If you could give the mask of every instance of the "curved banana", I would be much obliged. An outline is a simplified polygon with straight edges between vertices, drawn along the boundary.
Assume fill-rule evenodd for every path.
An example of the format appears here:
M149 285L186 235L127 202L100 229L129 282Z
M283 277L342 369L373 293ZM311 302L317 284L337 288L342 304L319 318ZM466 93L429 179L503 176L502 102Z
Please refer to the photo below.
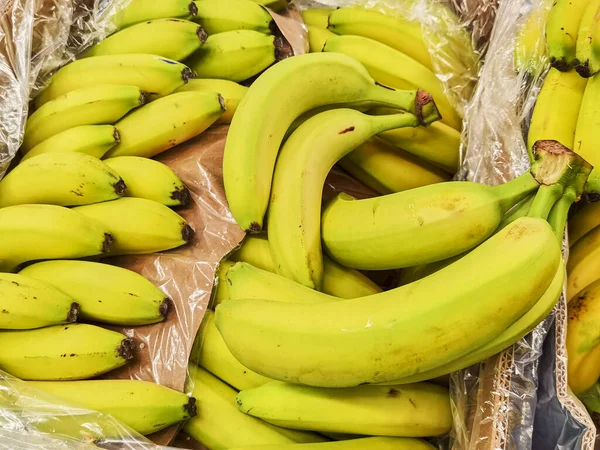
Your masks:
M411 57L393 48L369 38L358 36L347 35L334 37L327 40L323 48L323 52L333 52L345 54L356 59L366 68L371 76L380 83L398 89L413 89L420 88L430 93L433 97L441 115L441 122L457 130L462 130L462 119L450 103L443 90L442 84L432 71Z
M572 68L575 62L576 54L576 43L581 21L586 8L591 0L555 0L549 13L545 29L547 48L552 66L561 71L567 71Z
M600 225L600 202L594 202L586 205L572 216L569 221L569 226L568 230L569 234L569 243L571 247L589 232Z
M441 260L457 255L478 245L487 239L498 226L505 212L540 187L529 172L508 183L493 187L470 182L454 182L440 183L371 199L357 200L342 192L323 212L321 232L324 246L329 255L344 266L367 270L381 270L402 268Z
M89 218L71 209L50 205L19 205L0 209L0 235L4 238L0 239L0 270L5 272L14 270L24 262L44 259L79 258L103 254L109 252L112 246L114 239L107 228L100 222Z
M392 386L378 386L368 385L339 389L316 388L273 381L258 387L241 391L237 396L237 401L240 411L282 427L296 429L365 435L424 437L442 435L450 431L452 427L452 416L450 408L449 394L447 388L428 383Z
M150 158L164 151L174 147L200 134L216 121L225 110L222 97L218 93L192 92L179 92L167 96L153 102L127 116L115 125L120 132L120 142L106 154L104 158L113 158L119 156L141 156Z
M351 35L369 38L396 49L418 62L429 69L433 70L432 64L428 49L424 41L420 23L399 17L392 17L375 10L357 7L338 8L329 15L327 28L339 35Z
M55 260L43 262L31 265L22 270L20 274L46 283L65 293L80 305L80 313L83 318L92 321L128 326L151 324L163 321L167 317L170 301L165 294L142 276L127 269L100 263L81 261Z
M592 76L596 73L592 68L597 71L599 59L594 50L594 39L598 21L597 16L600 10L600 0L590 0L587 5L582 16L578 31L576 43L576 57L574 63L576 71L584 78L588 78Z
M126 185L117 172L97 158L81 153L71 152L69 153L47 153L28 159L17 166L0 181L0 207L4 207L25 204L50 204L62 206L71 206L84 205L112 200L119 198L125 193Z
M265 70L277 60L280 45L279 38L251 30L235 30L216 34L209 36L204 46L197 51L188 59L187 63L197 74L201 78L211 78L222 79L239 82L250 78Z
M126 7L117 12L112 21L119 28L124 28L139 23L157 19L180 18L186 19L195 16L197 12L197 8L195 2L190 0L171 0L167 1L161 0L131 0Z
M179 19L170 18L147 21L131 26L112 35L92 47L83 57L89 57L109 55L136 54L149 54L156 55L176 61L183 61L202 46L208 37L207 31L194 22Z
M80 306L68 295L43 282L26 276L15 274L0 273L0 313L0 329L31 329L77 321Z
M255 2L248 0L196 0L196 6L198 11L194 20L199 23L206 31L210 35L237 30L252 30L266 34L272 34L273 19L270 14L263 8Z
M194 236L194 231L181 216L166 206L153 201L139 198L122 198L118 200L92 205L81 206L73 209L77 212L106 226L115 240L111 250L111 255L128 254L145 254L163 251L176 248L191 242Z
M70 324L23 331L0 331L0 368L14 376L26 380L53 381L91 378L122 366L133 357L134 342L121 333L86 324Z
M595 194L600 193L600 159L599 154L595 149L595 143L598 142L600 119L600 105L597 100L600 94L600 77L591 77L587 82L579 110L574 136L574 143L573 150L592 165L595 168L588 179L586 190L588 193ZM576 105L570 104L569 110Z
M266 71L253 83L233 118L226 142L223 165L224 185L230 209L237 223L245 230L260 232L269 201L272 175L280 145L288 128L300 115L320 106L336 104L350 106L358 105L387 106L418 114L423 123L429 123L439 118L433 101L423 93L418 96L416 91L394 91L378 85L358 62L348 56L339 54L314 53L297 56L283 60Z
M600 279L600 228L596 227L579 239L570 249L569 257L567 267L568 278L567 285L567 300L569 301L574 298L576 294L596 280Z
M305 25L309 27L316 27L321 29L325 29L328 27L329 19L330 14L337 8L309 8L301 11L302 18Z
M61 382L45 381L32 381L27 384L57 397L68 401L74 405L108 414L144 436L161 430L171 425L176 424L196 415L195 399L180 392L155 383L137 380L87 380L85 381L65 381Z
M33 113L27 120L23 140L22 151L26 152L51 137L66 130L83 125L91 125L110 124L117 121L131 110L145 103L145 97L137 87L124 85L106 85L102 84L73 90L45 104Z
M210 79L191 79L188 83L177 90L176 92L196 91L201 92L217 92L224 98L225 111L217 121L216 123L228 124L230 123L237 108L243 98L246 94L248 88L237 83L228 80Z
M77 127L71 128L57 134L47 139L30 149L24 156L21 161L21 163L32 157L47 153L68 152L76 152L86 154L98 158L102 158L107 151L118 143L120 138L118 132L114 126L110 125L83 125Z
M133 156L123 156L104 160L104 163L111 168L122 177L127 187L125 192L125 196L143 198L150 200L169 206L174 206L187 205L190 199L190 193L181 180L177 176L167 165L151 159Z
M306 444L290 444L262 446L262 445L247 447L238 447L231 450L361 450L365 449L374 450L436 450L433 446L426 441L414 438L382 437L351 438L351 439L333 442Z
M327 40L336 36L336 34L331 32L325 28L320 28L312 25L308 25L307 27L309 46L309 50L313 53L322 51L325 44Z
M543 67L543 61L546 54L546 41L544 29L551 6L547 4L549 0L545 0L540 7L532 9L522 27L517 34L514 51L514 63L516 71L539 72Z
M77 60L61 68L52 76L48 85L35 100L36 107L40 107L47 102L77 89L99 85L117 85L127 85L136 86L149 95L150 99L168 95L194 77L193 71L183 64L160 56L148 54L128 54L124 55L111 55L90 57Z

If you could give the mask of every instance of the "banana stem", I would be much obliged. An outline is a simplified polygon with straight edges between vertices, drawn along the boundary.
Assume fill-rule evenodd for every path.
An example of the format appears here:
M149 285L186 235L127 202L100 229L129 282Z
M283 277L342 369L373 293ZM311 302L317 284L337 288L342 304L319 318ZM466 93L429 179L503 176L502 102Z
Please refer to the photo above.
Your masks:
M534 200L536 194L530 194L529 196L522 200L505 213L494 234L500 231L511 223L518 219L518 218L527 216L530 210Z
M530 172L527 172L522 175L507 183L493 187L495 193L500 199L500 206L505 213L516 204L533 193L539 188L539 184Z
M370 116L377 134L393 129L411 127L416 127L420 125L418 119L415 115L399 111L398 113L384 116Z
M543 219L547 219L550 212L555 203L563 196L564 188L560 183L550 185L545 185L540 187L534 199L530 210L527 217L538 217Z
M553 229L558 241L562 244L563 237L569 210L571 206L575 201L577 197L577 190L573 187L569 186L564 191L563 195L552 208L549 215L548 220L549 223Z
M370 103L374 103L378 106L399 109L409 112L417 117L420 124L426 126L442 118L440 114L433 98L430 94L422 90L397 90L378 83L377 83Z

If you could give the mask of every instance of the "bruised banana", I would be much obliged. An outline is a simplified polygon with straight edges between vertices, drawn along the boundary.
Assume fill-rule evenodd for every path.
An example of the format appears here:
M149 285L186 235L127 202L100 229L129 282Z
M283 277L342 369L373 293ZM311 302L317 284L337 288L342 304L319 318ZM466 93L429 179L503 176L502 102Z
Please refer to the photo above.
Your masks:
M307 444L260 445L248 447L239 447L230 450L362 450L366 449L373 450L436 450L433 446L426 441L414 438L382 437L374 437L358 438L352 437L351 439L334 442L330 442Z
M359 63L350 57L341 54L313 53L285 59L267 70L252 84L231 123L225 146L223 168L224 182L228 203L235 219L242 229L257 232L261 230L270 195L272 177L279 148L290 125L301 115L317 107L333 104L351 106L364 105L393 107L417 114L423 124L431 123L439 118L434 102L424 92L410 91L398 91L379 86Z
M263 8L255 2L248 0L196 0L197 14L194 20L202 25L206 32L210 35L237 30L251 30L267 34L272 34L273 20L270 14Z
M600 106L597 100L600 94L600 77L593 77L588 79L578 113L574 139L574 145L572 149L583 158L595 167L588 180L586 191L591 194L600 194L600 158L598 153L595 149L598 140L600 120ZM572 109L578 106L572 103L568 105L568 111L575 115ZM561 114L565 114L564 109Z
M556 0L551 7L546 24L545 32L547 49L551 64L555 68L561 71L568 71L574 67L576 56L576 46L578 33L583 15L590 0Z
M600 202L595 202L586 205L572 216L569 221L569 244L572 246L576 244L578 240L600 225Z
M142 276L127 269L100 263L81 261L56 260L43 262L31 265L22 270L20 274L46 283L63 292L79 304L81 316L88 320L118 325L132 326L150 324L163 321L167 314L170 302L165 294Z
M597 73L600 68L600 61L598 51L597 53L598 40L600 36L598 28L598 14L600 11L600 0L590 0L585 9L579 27L576 44L575 70L584 78L588 78Z
M218 124L229 124L233 117L238 106L248 90L248 88L232 81L216 79L191 79L188 83L177 90L176 92L196 91L199 92L217 92L224 98L225 111L216 122Z
M119 28L124 28L139 23L157 19L181 18L188 19L197 15L197 7L194 1L188 0L171 0L167 1L161 0L131 0L126 7L118 11L113 18L112 22Z
M53 381L91 378L122 366L133 357L134 342L120 333L85 324L70 324L23 331L0 331L0 368L14 376L26 380Z
M308 25L307 30L308 33L309 49L311 53L321 52L327 40L336 36L336 34L331 32L324 28L320 28L315 26Z

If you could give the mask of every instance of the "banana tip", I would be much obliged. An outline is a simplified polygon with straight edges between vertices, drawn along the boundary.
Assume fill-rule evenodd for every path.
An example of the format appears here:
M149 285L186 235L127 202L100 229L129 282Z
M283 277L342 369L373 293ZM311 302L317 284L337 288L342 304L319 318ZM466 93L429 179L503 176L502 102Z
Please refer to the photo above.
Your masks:
M193 240L195 233L195 232L187 223L182 229L182 236L183 240L187 243L189 243Z
M187 67L185 67L182 71L182 78L185 84L187 84L188 83L190 79L192 79L196 78L197 75L196 74L193 70Z
M589 65L589 61L584 61L582 62L576 61L576 64L575 69L580 76L584 78L588 78L592 76L591 71Z
M188 6L188 10L190 14L192 17L196 17L198 13L198 9L196 4L193 0Z
M80 305L76 302L72 302L70 310L67 316L67 322L72 323L77 321L79 316L80 310Z
M171 301L169 298L165 298L159 307L159 313L163 319L166 319L169 310L171 306Z
M262 231L262 227L259 223L255 222L252 222L247 230L250 234L257 234L261 232Z
M185 206L190 202L191 198L190 192L187 188L183 187L179 187L174 191L173 191L170 198L175 201L177 201L180 205Z
M107 253L111 251L112 245L114 242L114 237L109 233L104 233L104 239L102 243L101 250L102 253Z
M198 26L196 33L197 37L203 45L206 41L208 37L208 33L206 31L202 26Z
M117 350L118 355L122 358L127 361L132 360L134 356L133 352L135 348L135 342L129 338L125 338L121 343Z
M116 144L119 144L120 142L120 135L118 130L116 129L118 128L114 128L113 135L114 140Z
M551 57L550 62L552 67L562 72L566 72L569 70L570 66L567 62L564 57L559 59L555 58L556 57Z
M121 197L124 196L126 191L127 187L123 179L121 179L116 183L114 185L115 193L119 196Z
M433 98L432 95L418 88L415 103L415 114L420 124L426 126L437 120L441 119L441 115Z
M190 397L186 405L182 406L185 412L189 417L193 417L196 416L197 412L196 400L194 397Z

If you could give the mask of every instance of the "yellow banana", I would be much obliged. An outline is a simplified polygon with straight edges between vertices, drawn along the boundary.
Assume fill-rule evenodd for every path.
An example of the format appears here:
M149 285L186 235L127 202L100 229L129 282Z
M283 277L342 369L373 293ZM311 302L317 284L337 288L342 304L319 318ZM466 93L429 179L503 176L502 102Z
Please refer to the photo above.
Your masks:
M594 50L597 45L595 42L596 28L598 28L600 18L599 14L600 10L600 0L590 0L586 7L582 17L577 36L576 47L576 51L575 68L581 76L587 78L593 76L600 68L600 61L597 54Z
M26 152L49 138L70 128L86 125L110 124L116 122L128 112L144 103L145 97L136 86L122 86L102 84L73 90L44 105L32 114L27 121L23 139L22 150Z
M316 26L312 25L307 25L309 45L309 50L313 53L322 51L325 44L327 40L336 36L336 34L329 31L325 28L320 28Z
M148 54L128 54L124 55L110 55L90 57L77 60L61 68L52 76L48 85L35 100L36 106L38 108L47 102L77 89L99 85L114 85L126 85L135 86L149 95L150 99L168 95L194 77L193 71L183 64L160 56Z
M572 216L569 221L569 244L572 246L582 238L582 237L595 228L600 225L600 202L595 202L586 205Z
M579 111L574 137L574 145L573 150L592 165L595 168L589 178L586 190L588 193L595 194L600 193L600 153L596 151L596 144L598 141L598 128L600 125L600 105L597 100L600 94L600 77L591 77L587 82ZM573 107L575 105L570 105L569 108Z
M330 14L336 9L334 8L309 8L302 11L301 13L304 24L310 27L314 27L322 29L326 29L328 27L329 19Z
M119 142L119 134L115 127L111 125L83 125L77 127L71 128L57 134L47 139L30 149L22 158L22 162L35 156L48 153L67 152L75 152L87 154L101 159L107 151Z
M217 121L217 125L221 123L226 124L230 123L237 108L249 88L228 80L210 79L191 79L188 83L177 90L176 92L196 91L201 92L217 92L224 98L225 111Z
M252 30L266 34L272 34L273 20L270 14L263 8L255 2L248 0L196 0L196 6L198 11L194 20L202 25L206 32L210 35L237 30Z
M22 270L19 274L47 283L69 296L80 305L80 313L82 317L88 320L119 325L131 326L157 323L165 319L169 308L170 301L163 292L139 274L119 267L92 262L78 261L58 260L43 262L31 265Z
M297 56L283 60L266 71L252 84L244 100L239 107L229 129L224 153L223 170L225 188L230 209L235 219L242 229L257 232L261 230L270 195L272 174L279 148L288 128L300 115L318 107L332 104L351 106L358 105L385 106L402 109L415 114L421 110L423 123L430 123L438 118L437 110L430 97L422 93L417 97L417 91L396 91L377 85L364 68L355 60L345 55L314 53Z
M25 204L52 204L62 206L84 205L112 200L119 198L125 193L126 185L117 172L97 158L81 153L72 152L68 153L48 153L33 157L17 166L0 181L0 207L4 207Z
M194 236L194 231L183 218L166 206L150 200L138 198L123 198L114 201L77 207L75 211L106 226L115 240L111 250L111 255L128 254L145 254L163 251L176 248L190 242Z
M77 321L80 306L68 295L43 282L30 277L17 274L0 273L0 321L0 329L31 329Z
M120 132L120 142L105 155L106 159L120 156L135 156L152 157L200 134L216 121L224 111L223 98L218 93L194 92L179 92L167 96L151 103L124 118L115 125Z
M202 46L208 37L207 31L193 22L179 19L169 18L152 20L137 24L116 33L95 45L85 53L85 57L130 54L149 54L156 55L176 61L183 61Z
M125 192L125 196L143 198L157 202L169 206L187 205L190 199L190 193L183 183L171 169L164 164L154 160L135 156L123 156L104 160L104 163L111 168L124 179L127 188Z
M591 0L555 0L550 10L546 24L545 33L548 53L552 66L561 71L567 71L571 69L575 62L577 37L583 15L586 8Z
M550 9L549 0L544 0L539 7L533 7L522 27L517 34L514 52L514 63L516 71L538 72L543 68L543 64L546 53L546 42L544 29Z
M435 447L423 440L412 438L382 437L368 437L358 439L354 438L335 442L318 443L310 444L289 444L262 446L261 445L248 447L238 447L231 450L361 450L365 449L374 450L434 450Z
M53 381L91 378L122 366L133 357L134 342L121 333L86 324L70 324L23 331L0 331L0 368L14 376L26 380Z
M600 228L596 227L582 237L571 247L569 257L567 268L568 275L567 288L567 300L571 300L580 291L592 283L600 278Z
M219 264L215 274L215 281L213 285L213 289L211 298L210 307L214 309L217 305L223 301L227 300L231 298L229 292L225 277L227 272L234 264L233 262L226 260L222 260Z
M197 15L197 8L195 2L190 0L171 0L167 1L161 0L131 0L126 7L117 12L113 19L113 23L119 28L124 28L139 23L157 19L180 18L189 18Z

